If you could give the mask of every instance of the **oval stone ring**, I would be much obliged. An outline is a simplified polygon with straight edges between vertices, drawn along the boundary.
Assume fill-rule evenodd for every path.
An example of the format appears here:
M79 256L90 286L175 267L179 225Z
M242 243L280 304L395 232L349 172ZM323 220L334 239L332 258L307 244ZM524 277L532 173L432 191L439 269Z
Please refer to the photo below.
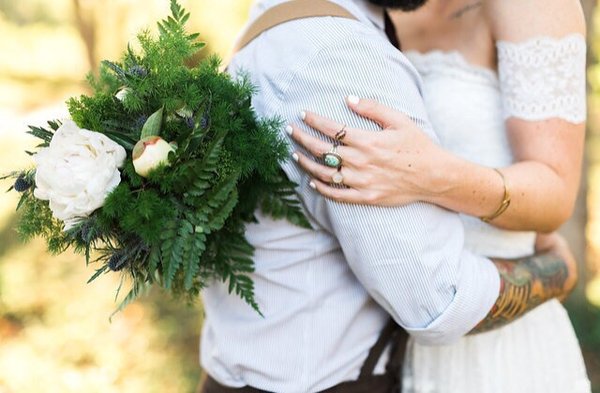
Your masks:
M341 185L343 184L344 178L340 170L338 168L338 171L333 174L332 179L332 183L333 183L337 185Z
M322 157L324 161L324 164L329 167L339 169L342 165L342 160L341 156L337 153L337 147L338 146L334 145L333 146L328 152L324 153Z

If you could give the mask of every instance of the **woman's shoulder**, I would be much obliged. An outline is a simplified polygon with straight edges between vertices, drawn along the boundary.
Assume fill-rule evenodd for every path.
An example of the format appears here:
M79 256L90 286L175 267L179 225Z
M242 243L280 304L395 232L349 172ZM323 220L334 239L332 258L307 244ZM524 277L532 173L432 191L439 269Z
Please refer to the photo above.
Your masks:
M488 20L495 41L507 41L518 42L537 37L549 37L560 38L568 35L577 34L586 35L585 20L582 8L579 0L483 0L484 15Z

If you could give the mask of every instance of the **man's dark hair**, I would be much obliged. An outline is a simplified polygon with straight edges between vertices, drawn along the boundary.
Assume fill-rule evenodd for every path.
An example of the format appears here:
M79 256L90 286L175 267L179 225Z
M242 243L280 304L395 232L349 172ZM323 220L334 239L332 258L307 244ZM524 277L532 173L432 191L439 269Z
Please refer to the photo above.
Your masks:
M392 9L399 9L405 11L412 11L417 9L424 5L428 0L368 0L370 3L384 7Z

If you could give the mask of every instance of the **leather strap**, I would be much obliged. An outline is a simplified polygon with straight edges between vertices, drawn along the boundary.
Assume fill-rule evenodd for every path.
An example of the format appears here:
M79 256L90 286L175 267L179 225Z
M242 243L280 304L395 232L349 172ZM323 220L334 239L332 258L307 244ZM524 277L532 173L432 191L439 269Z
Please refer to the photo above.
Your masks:
M319 393L391 393L402 392L402 380L401 375L403 367L403 363L408 336L407 332L391 319L380 334L378 339L371 349L361 369L358 380L344 382ZM221 385L207 374L206 379L199 385L197 393L271 393L266 391L247 386L239 388L232 388ZM388 345L391 345L390 354L385 373L380 375L373 375L375 367Z
M344 8L332 2L325 0L291 0L273 7L269 9L264 13L249 26L235 45L233 54L242 49L263 32L281 24L294 20L306 18L331 16L352 19L356 20L357 18Z
M390 341L395 334L400 328L391 318L380 334L379 338L371 349L361 369L359 378L366 378L373 375L375 368L386 348L390 343Z

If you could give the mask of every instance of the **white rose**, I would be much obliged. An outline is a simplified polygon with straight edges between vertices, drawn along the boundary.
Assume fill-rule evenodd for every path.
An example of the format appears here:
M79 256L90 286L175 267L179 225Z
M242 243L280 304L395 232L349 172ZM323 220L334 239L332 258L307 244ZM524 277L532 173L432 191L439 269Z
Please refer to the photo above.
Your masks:
M125 163L126 153L124 148L104 135L99 133L79 128L73 121L69 120L64 122L54 134L49 146L40 150L34 157L36 168L34 196L39 199L48 201L54 217L63 221L67 230L77 223L81 218L89 216L92 212L102 206L106 197L121 181L119 169Z

